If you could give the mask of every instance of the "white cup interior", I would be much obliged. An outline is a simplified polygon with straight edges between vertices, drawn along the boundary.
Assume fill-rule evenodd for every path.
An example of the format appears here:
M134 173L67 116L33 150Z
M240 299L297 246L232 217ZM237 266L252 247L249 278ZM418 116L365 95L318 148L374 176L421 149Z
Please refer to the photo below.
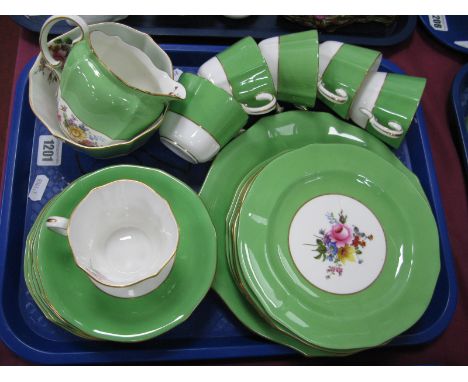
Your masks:
M178 225L167 201L143 183L131 180L119 180L94 189L82 200L72 214L69 227L69 239L77 264L91 275L95 280L109 286L123 286L132 284L153 276L162 270L175 253L179 236Z

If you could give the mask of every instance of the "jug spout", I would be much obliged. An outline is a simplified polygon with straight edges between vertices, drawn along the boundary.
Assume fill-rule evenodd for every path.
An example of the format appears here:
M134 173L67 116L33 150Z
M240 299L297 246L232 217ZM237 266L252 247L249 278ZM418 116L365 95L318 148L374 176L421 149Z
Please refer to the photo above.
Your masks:
M163 81L162 88L162 94L167 94L169 99L170 98L175 98L180 100L184 100L186 97L186 90L184 86L178 82L168 77Z

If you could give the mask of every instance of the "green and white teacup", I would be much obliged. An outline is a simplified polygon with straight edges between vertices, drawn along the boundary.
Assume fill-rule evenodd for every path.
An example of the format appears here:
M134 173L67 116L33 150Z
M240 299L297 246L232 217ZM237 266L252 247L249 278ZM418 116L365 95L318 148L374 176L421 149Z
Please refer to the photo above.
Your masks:
M318 34L316 30L307 31L270 38L261 41L258 45L269 67L277 93L278 100L288 102L299 106L310 107L315 106L318 78L319 51Z
M248 116L242 107L231 95L204 78L188 73L183 73L179 79L180 83L186 88L187 96L185 100L170 104L167 114L159 131L162 143L179 156L192 163L201 163L206 162L213 158L223 146L227 144L246 124Z
M350 110L356 95L369 74L377 71L379 67L382 57L381 53L377 51L340 42L334 41L327 41L319 45L319 67L318 98L323 102L342 118L349 119Z
M151 126L162 115L169 101L185 99L185 89L173 79L172 65L167 54L150 39L143 46L139 46L130 27L126 35L110 35L100 30L90 31L84 20L77 16L53 16L46 21L41 29L40 40L42 54L47 62L55 71L60 80L58 99L58 113L61 126L65 134L74 141L87 146L104 146L130 140ZM48 47L47 37L53 25L62 20L69 20L78 25L82 35L73 41L65 63L52 55Z
M390 73L376 72L378 73L372 73L363 85L351 109L351 118L355 123L391 146L395 148L399 147L405 136L416 112L426 84L426 80L422 78Z
M206 62L199 68L198 75L209 80L217 86L223 89L237 100L248 114L256 115L268 113L276 107L276 92L273 79L267 64L261 53L259 48L254 39L250 37L246 37L211 59Z

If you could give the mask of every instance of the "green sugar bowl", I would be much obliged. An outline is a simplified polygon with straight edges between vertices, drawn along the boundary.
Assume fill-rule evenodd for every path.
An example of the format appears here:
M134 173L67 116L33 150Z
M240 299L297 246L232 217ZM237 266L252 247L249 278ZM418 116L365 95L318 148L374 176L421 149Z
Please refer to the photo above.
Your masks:
M44 24L41 30L40 39L41 52L48 64L55 72L60 81L57 93L57 113L61 130L72 141L90 147L103 147L131 140L152 126L164 114L169 102L185 99L186 94L184 86L173 80L172 65L168 56L162 49L151 49L146 46L140 46L131 33L115 35L108 34L101 30L90 30L84 20L77 16L52 16ZM47 37L53 25L62 20L67 20L76 24L82 33L74 40L64 63L53 57L48 47ZM148 49L153 56L149 57Z

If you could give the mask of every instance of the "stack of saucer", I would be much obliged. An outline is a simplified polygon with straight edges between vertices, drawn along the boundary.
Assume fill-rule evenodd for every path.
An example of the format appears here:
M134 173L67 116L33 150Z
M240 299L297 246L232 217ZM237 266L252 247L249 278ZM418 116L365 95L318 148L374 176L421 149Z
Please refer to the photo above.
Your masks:
M437 228L428 202L417 179L381 142L362 130L358 130L326 113L288 112L263 119L224 150L216 159L201 192L218 234L218 263L214 288L242 322L258 334L311 356L330 355L343 355L384 344L413 325L425 311L432 297L439 271L439 248Z
M216 259L215 233L206 210L199 198L192 190L174 178L160 171L138 166L121 165L106 168L79 178L48 202L37 218L27 238L24 261L24 275L30 294L48 319L64 329L83 338L128 342L136 342L156 337L185 321L201 301L209 289L214 275Z

